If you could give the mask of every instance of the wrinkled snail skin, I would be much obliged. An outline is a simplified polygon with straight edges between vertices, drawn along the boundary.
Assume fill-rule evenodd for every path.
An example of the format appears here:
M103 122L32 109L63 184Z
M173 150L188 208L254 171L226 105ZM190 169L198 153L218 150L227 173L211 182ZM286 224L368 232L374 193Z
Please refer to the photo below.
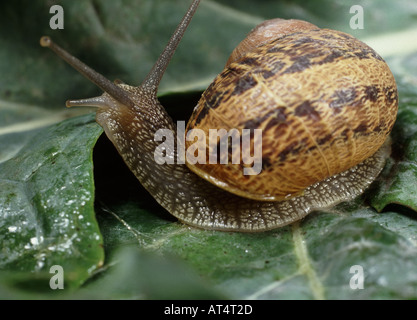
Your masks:
M301 219L312 211L328 208L340 202L352 199L363 192L377 177L390 153L390 133L396 117L398 100L394 78L383 60L370 48L349 35L331 30L323 30L305 22L300 29L289 28L280 18L278 23L288 29L276 39L263 40L260 45L247 45L251 40L244 40L243 48L236 51L224 69L204 93L186 128L221 128L227 124L234 128L259 128L263 130L262 157L265 175L243 176L241 165L208 165L196 168L188 164L156 164L154 157L155 149L161 144L153 138L158 129L169 129L176 137L176 126L156 97L159 82L171 57L195 11L199 1L195 0L152 70L139 88L121 84L108 84L80 62L76 62L76 68L105 91L101 97L67 102L69 106L97 106L96 119L133 173L160 205L184 223L201 228L229 231L255 232L277 228ZM41 45L49 47L60 55L58 46L44 39ZM192 170L204 170L210 182L195 174ZM227 191L211 183L221 179ZM255 199L239 196L243 193L254 192ZM271 194L272 189L278 201L265 201ZM167 150L167 155L176 157L176 144L173 150ZM284 177L283 170L296 175ZM244 101L254 102L253 106L244 105ZM74 59L63 57L71 65ZM244 191L238 190L237 185L242 186ZM255 28L255 33L264 27ZM294 179L302 175L299 182Z

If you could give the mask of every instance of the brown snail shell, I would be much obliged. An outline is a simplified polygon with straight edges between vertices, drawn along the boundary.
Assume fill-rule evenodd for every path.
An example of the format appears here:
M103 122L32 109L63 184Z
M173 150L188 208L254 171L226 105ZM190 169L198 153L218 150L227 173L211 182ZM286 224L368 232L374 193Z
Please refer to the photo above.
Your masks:
M204 93L189 122L187 130L197 128L203 130L209 138L209 128L242 129L262 129L262 172L257 175L244 175L241 164L187 164L191 169L203 176L210 175L210 181L218 182L219 186L244 197L262 200L282 200L301 192L310 185L351 168L374 154L382 145L391 131L396 118L398 102L395 80L386 63L374 50L355 38L343 32L318 28L303 30L284 36L280 33L277 39L263 44L242 55L219 75ZM186 148L193 142L187 142Z
M225 68L231 63L239 59L247 53L264 44L295 32L318 29L318 27L308 22L295 19L289 19L289 20L278 18L267 20L254 27L250 32L235 48L228 59Z

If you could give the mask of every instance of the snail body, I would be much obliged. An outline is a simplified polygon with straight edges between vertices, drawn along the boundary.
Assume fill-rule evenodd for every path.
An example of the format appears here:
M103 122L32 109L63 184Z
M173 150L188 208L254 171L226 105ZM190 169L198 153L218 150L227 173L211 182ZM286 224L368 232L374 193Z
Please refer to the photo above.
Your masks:
M262 129L262 172L255 175L244 175L242 163L212 164L155 163L154 153L159 144L154 138L155 132L162 128L176 134L176 127L156 97L158 85L169 62L200 1L194 0L154 67L138 88L119 83L114 84L86 66L45 37L41 39L41 45L49 47L105 91L102 96L90 99L67 101L68 106L97 106L96 119L136 177L161 205L180 220L191 225L209 229L243 231L261 231L276 228L301 219L311 211L327 208L355 197L368 187L381 171L390 152L389 134L396 119L398 100L395 80L385 62L374 50L348 34L332 30L320 29L311 24L294 20L284 21L280 19L266 22L256 28L231 55L224 69L203 94L188 123L186 131L200 129L208 136L211 128ZM178 145L166 153L176 156ZM278 24L277 31L270 31L271 24ZM207 142L207 157L212 151ZM261 38L257 43L252 37Z

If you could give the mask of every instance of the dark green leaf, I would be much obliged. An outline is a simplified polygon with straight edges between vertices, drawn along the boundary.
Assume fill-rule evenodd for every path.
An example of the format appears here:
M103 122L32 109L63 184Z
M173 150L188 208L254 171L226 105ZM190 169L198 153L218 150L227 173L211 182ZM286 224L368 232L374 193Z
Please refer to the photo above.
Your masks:
M200 274L215 284L217 289L232 297L240 299L361 299L417 298L417 275L415 268L417 261L417 220L392 212L379 214L361 205L357 206L342 205L328 213L316 213L309 216L305 221L274 231L254 234L207 231L190 228L179 223L171 223L168 217L155 214L156 210L145 204L151 201L146 195L134 198L118 197L116 209L103 211L99 217L107 249L110 253L127 244L136 245L144 249L170 255L175 254L183 258ZM366 290L352 290L349 285L352 275L350 268L358 264L363 268L365 276L364 286ZM133 196L133 189L124 188L118 192Z
M95 269L103 263L102 238L94 215L94 190L92 170L92 148L101 129L90 116L65 121L40 131L12 158L0 164L0 269L7 270L34 272L49 271L51 266L60 265L64 268L66 282L69 287L77 287L88 278ZM45 288L49 288L49 282L45 282Z
M198 276L192 269L177 258L173 257L169 254L163 257L141 251L133 247L129 247L119 251L114 260L116 265L108 267L111 270L106 270L106 276L101 277L98 274L98 279L75 296L78 297L89 298L124 299L182 299L223 299L227 297L218 290L213 289Z
M378 210L381 210L389 204L400 204L417 211L417 195L415 191L417 190L417 91L416 87L417 79L415 75L410 75L402 69L398 68L398 74L397 79L400 79L399 85L400 89L400 107L398 117L392 135L394 141L392 157L389 161L384 171L379 178L379 182L376 186L376 192L370 203ZM417 54L413 54L399 59L402 65L406 65L411 70L417 68Z

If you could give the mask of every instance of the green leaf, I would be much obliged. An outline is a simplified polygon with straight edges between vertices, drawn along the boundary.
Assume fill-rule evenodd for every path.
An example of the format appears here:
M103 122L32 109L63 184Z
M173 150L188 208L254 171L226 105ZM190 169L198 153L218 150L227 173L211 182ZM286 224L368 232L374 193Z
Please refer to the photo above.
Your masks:
M105 272L111 276L103 276L90 285L85 287L76 297L90 298L111 299L117 298L120 299L156 299L160 300L173 299L223 299L227 297L219 291L212 288L199 277L194 270L193 270L181 260L168 254L163 257L141 251L134 247L126 247L119 251L113 261L118 261Z
M340 0L301 1L203 0L164 77L160 90L161 100L175 120L187 119L200 93L221 70L230 52L251 28L264 19L276 17L305 19L319 26L348 32L370 44L386 59L396 78L400 93L400 111L393 133L393 154L380 178L364 196L325 212L315 213L296 224L269 232L254 234L229 233L200 230L183 225L158 206L127 169L105 136L96 142L102 132L90 115L64 120L85 111L64 110L64 100L100 95L100 91L38 44L41 34L50 35L62 46L111 79L119 78L130 84L138 84L151 67L191 0L113 1L97 0L75 1L63 0L53 2L63 6L65 13L65 30L50 30L49 25L51 1L15 1L0 2L0 298L145 298L152 299L225 298L266 299L382 299L396 298L415 299L417 295L416 189L416 134L417 77L413 71L417 66L416 26L417 8L413 0L356 1L364 8L365 29L352 30L349 26L351 3ZM49 267L55 264L64 266L66 288L76 289L65 293L49 290ZM351 266L360 265L364 272L364 289L351 289Z
M398 72L397 79L400 79L400 107L396 124L392 133L392 136L394 140L392 157L389 161L384 171L379 178L379 182L376 186L374 195L371 202L376 209L380 211L389 204L400 204L417 211L417 195L415 191L417 187L417 93L416 87L417 79L415 75L411 75L402 68L398 68ZM413 54L397 59L396 64L400 64L411 70L417 68L417 54Z
M94 214L94 189L92 171L92 149L97 137L102 131L91 116L67 120L38 132L28 142L14 157L0 164L0 248L0 269L33 272L49 271L51 266L59 265L64 268L67 287L77 287L87 279L95 269L103 263L102 238ZM44 283L45 288L49 288L49 281ZM79 144L82 140L83 147Z
M95 274L95 282L86 285L78 291L72 291L50 290L41 290L50 280L51 274L43 272L36 273L36 275L19 272L0 272L0 299L7 299L137 299L156 299L160 300L169 299L226 299L225 295L218 290L214 289L204 281L188 266L178 258L168 255L163 257L141 251L133 247L125 247L115 253L113 264L107 266ZM177 275L172 278L172 274ZM106 276L101 275L105 272Z
M313 213L302 222L280 229L268 232L251 234L241 233L229 233L201 230L188 227L176 222L172 223L163 213L156 214L157 209L147 204L151 199L145 195L134 197L134 185L119 190L114 210L107 209L98 215L108 254L128 244L165 255L174 254L182 258L200 274L214 284L217 289L231 297L241 299L365 299L416 298L417 275L415 269L417 261L417 220L392 212L387 212L381 215L361 204L357 206L340 205L330 213ZM349 285L352 274L349 269L355 265L361 265L365 273L365 290L352 290ZM114 190L110 190L99 196L109 201L110 193Z
M414 106L400 110L398 119L398 123L392 136L396 136L393 156L397 156L397 159L390 158L384 171L379 178L379 182L377 186L377 190L371 201L373 206L380 211L389 204L400 204L417 211L417 196L415 192L417 185L417 131L414 130L417 123L417 114Z

